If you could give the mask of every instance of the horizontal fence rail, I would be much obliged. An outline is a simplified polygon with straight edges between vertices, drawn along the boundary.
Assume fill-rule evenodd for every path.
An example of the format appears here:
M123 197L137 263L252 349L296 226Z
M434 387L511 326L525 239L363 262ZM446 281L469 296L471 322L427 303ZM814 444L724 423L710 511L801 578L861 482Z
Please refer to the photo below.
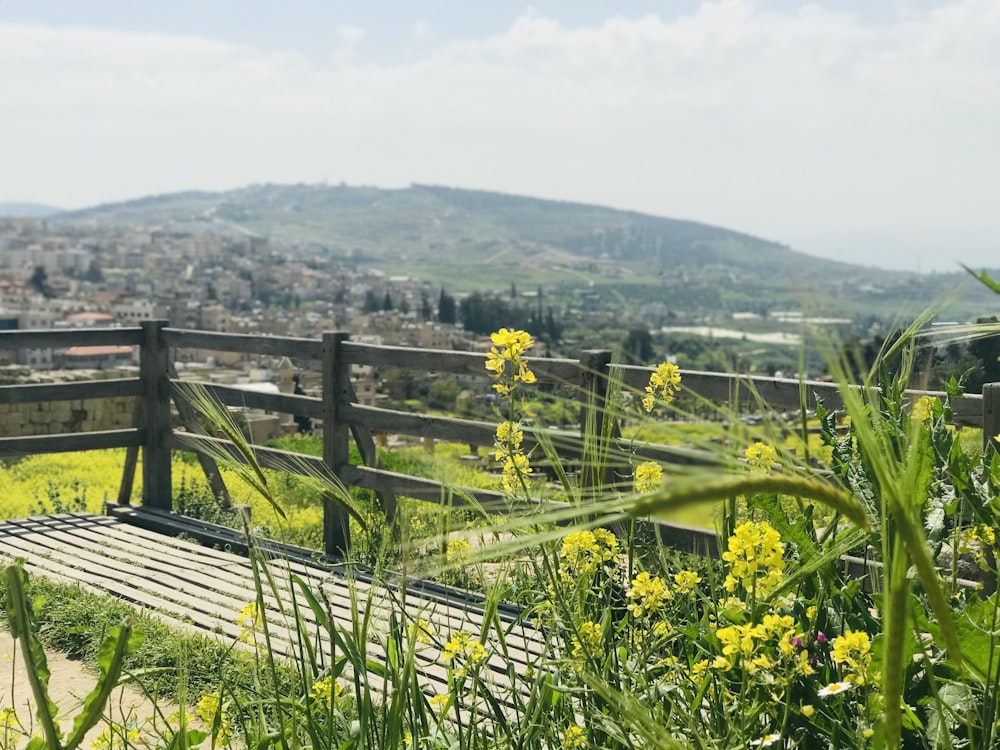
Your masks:
M248 460L231 442L197 432L198 417L188 399L189 380L179 380L173 370L176 349L292 358L322 371L322 397L258 392L216 383L199 383L221 405L305 416L322 425L323 457L309 456L253 445L254 457L262 466L327 479L348 487L355 486L375 491L391 524L397 496L439 503L471 504L487 512L509 512L509 499L493 490L449 487L438 481L387 471L380 463L373 434L394 434L480 446L493 446L496 423L408 412L358 404L349 372L353 366L489 380L481 353L386 346L351 341L347 333L327 333L320 339L218 333L171 328L161 321L145 321L141 327L0 332L0 349L57 349L78 346L138 346L139 377L39 385L0 386L0 403L17 404L127 398L135 399L135 423L133 428L0 439L0 457L104 448L128 448L119 502L128 500L140 450L143 458L143 504L166 512L172 508L171 451L195 451L217 495L229 499L210 455L227 455L238 462ZM819 400L831 411L843 406L836 383L681 370L683 391L708 402L730 404L741 414L764 409L793 412L815 409ZM578 359L528 358L539 384L569 389L584 410L605 403L609 383L619 383L628 391L641 393L649 380L650 368L611 363L610 351L584 351ZM623 441L608 455L611 466L626 470L634 456L679 465L719 465L719 458L693 447L661 445L639 441ZM1000 432L1000 384L988 384L983 395L967 395L951 400L956 425L982 427L988 439ZM583 455L584 439L578 431L525 426L525 447L549 444L569 464ZM662 523L659 537L668 546L717 555L715 533ZM324 500L324 551L332 556L347 549L350 539L347 514L328 498ZM353 439L363 460L360 465L349 462L349 444ZM908 391L912 398L944 392Z

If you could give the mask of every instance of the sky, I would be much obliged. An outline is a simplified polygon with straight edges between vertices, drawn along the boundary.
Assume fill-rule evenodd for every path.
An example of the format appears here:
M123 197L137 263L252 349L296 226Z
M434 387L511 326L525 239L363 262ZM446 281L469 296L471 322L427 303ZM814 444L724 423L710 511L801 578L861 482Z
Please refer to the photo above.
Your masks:
M593 203L726 227L790 245L804 252L890 268L952 271L964 264L1000 267L1000 3L995 0L660 0L518 2L466 0L269 0L176 0L166 3L107 0L0 0L0 201L33 201L69 209L181 190L223 190L258 183L341 183L392 188L428 183Z

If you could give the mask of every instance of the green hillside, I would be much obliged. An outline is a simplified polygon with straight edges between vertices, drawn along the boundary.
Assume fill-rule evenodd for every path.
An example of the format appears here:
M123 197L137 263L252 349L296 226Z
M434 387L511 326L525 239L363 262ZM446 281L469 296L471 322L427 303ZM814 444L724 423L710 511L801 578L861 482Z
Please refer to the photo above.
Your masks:
M221 193L193 192L158 196L61 214L59 220L154 226L189 231L249 232L288 242L323 245L332 255L359 260L393 260L418 267L458 261L477 266L522 267L536 271L592 272L604 277L646 276L716 266L732 269L794 268L797 275L848 275L854 270L849 266L813 258L772 242L714 226L587 205L468 190L420 185L398 190L346 186L262 185Z

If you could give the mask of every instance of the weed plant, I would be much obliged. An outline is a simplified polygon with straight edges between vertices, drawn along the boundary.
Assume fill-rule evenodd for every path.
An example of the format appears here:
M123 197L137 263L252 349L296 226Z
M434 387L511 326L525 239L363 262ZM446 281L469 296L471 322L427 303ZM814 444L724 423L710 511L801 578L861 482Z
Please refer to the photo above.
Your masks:
M501 401L494 447L500 487L512 504L542 499L535 514L499 518L488 528L458 524L436 538L440 573L481 589L482 625L463 624L411 606L404 586L381 588L382 569L358 573L346 615L295 574L274 567L251 542L258 598L241 615L252 648L253 686L245 688L224 668L213 685L187 680L191 720L143 736L146 746L417 749L532 748L991 748L1000 745L1000 599L995 592L1000 462L994 450L968 452L952 426L952 403L962 384L950 382L944 399L910 397L913 356L925 321L919 320L884 352L877 366L857 379L846 361L829 356L844 406L838 411L819 408L822 450L804 440L793 448L764 431L741 426L702 437L710 460L688 468L646 460L638 443L623 445L614 432L624 414L637 422L682 409L673 397L685 388L676 369L664 362L643 391L620 398L621 384L612 382L608 404L585 408L582 472L577 480L560 470L557 453L546 432L526 424L525 401L535 382L526 354L534 342L524 331L497 331L485 365ZM719 532L720 561L693 565L652 545L645 520L690 504L724 502ZM271 486L236 429L231 438L248 463L235 469L284 523ZM561 502L545 502L533 465L543 458L557 468ZM313 478L363 526L369 521L348 492L323 476ZM297 639L296 657L287 665L275 656L271 632L289 626ZM410 555L430 542L404 532L399 566L406 572ZM860 552L868 568L863 578L849 577L840 558ZM107 746L138 746L123 726ZM225 409L204 399L201 410L221 422ZM282 601L277 615L263 616L265 597ZM686 393L699 412L709 407Z

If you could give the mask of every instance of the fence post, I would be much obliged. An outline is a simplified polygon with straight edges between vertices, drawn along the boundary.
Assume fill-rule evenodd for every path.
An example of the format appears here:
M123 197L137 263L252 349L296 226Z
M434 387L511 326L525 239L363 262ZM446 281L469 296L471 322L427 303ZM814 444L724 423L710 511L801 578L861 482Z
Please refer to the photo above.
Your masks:
M349 399L350 387L350 375L349 366L340 354L340 344L349 339L349 334L344 332L324 332L322 339L323 380L322 385L323 425L323 459L330 471L339 477L344 466L349 465L349 425L338 421L338 404ZM324 549L328 556L342 556L347 551L350 541L349 517L346 511L329 497L323 497L323 518Z
M1000 442L996 439L1000 433L1000 383L988 383L983 385L983 448L985 453L992 445L994 451L1000 452Z
M169 349L162 343L161 330L167 326L167 321L149 320L141 323L144 335L140 356L140 375L144 388L143 412L146 435L143 451L142 467L143 473L143 505L167 511L172 510L171 451L166 442L171 430L171 414L167 376L169 360Z
M608 392L608 374L607 370L612 358L612 352L608 350L585 350L580 354L581 418L581 434L584 444L584 452L580 475L581 487L590 490L599 485L606 483L609 478L610 467L604 465L604 476L596 477L593 473L603 461L602 456L607 456L607 446L603 444L604 425Z

